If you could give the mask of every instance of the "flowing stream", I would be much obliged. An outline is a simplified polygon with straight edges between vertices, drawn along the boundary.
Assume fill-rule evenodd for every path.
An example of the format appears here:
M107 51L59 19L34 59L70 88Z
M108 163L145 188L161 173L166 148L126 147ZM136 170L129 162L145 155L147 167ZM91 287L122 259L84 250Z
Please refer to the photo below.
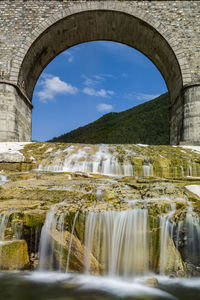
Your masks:
M71 145L62 150L58 150L53 153L51 147L47 153L47 157L42 161L38 167L38 171L59 172L68 172L73 173L80 172L85 173L102 174L102 175L119 177L124 176L136 176L151 177L155 175L163 176L163 172L169 175L167 176L180 177L200 177L200 167L198 164L194 165L188 160L186 165L180 165L164 167L161 165L153 165L151 160L144 156L134 152L130 145L125 147L114 145L108 145L104 144L100 145L84 145L79 144L75 145ZM140 162L139 166L137 159L140 155ZM134 162L134 157L137 160Z

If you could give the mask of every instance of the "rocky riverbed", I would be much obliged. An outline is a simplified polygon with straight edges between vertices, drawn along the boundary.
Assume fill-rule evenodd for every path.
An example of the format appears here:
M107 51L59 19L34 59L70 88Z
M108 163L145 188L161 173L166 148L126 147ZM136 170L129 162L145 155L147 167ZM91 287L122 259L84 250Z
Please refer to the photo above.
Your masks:
M199 276L200 272L200 225L199 221L200 213L200 199L198 193L200 185L200 155L198 147L192 149L179 147L165 146L130 145L81 145L40 143L20 144L9 143L0 154L0 183L0 270L11 270L15 269L26 270L56 270L72 272L88 272L92 274L110 274L122 276L131 276L150 272L180 277Z

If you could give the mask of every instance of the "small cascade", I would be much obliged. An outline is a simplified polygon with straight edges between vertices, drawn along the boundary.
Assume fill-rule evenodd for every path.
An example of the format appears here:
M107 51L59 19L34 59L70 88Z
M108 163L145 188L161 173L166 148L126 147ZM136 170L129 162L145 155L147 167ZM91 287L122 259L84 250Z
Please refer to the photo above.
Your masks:
M187 172L187 176L192 177L193 175L193 169L191 165L188 165Z
M52 238L51 240L51 235L55 234L58 217L57 217L53 208L47 213L47 214L44 226L43 227L41 233L40 244L39 249L40 247L40 252L39 263L38 267L39 271L47 270L51 270L53 269L54 243Z
M187 259L194 264L198 264L200 261L200 222L193 212L192 206L189 206L185 221L183 225L184 225L184 240L186 245L185 246L185 253L184 253Z
M150 164L146 165L148 164L144 164L142 167L142 172L144 177L149 177L153 176L153 166Z
M159 163L153 165L151 155L140 153L140 150L135 151L135 145L110 145L106 144L96 145L74 144L75 145L70 145L63 150L59 149L57 152L48 151L47 157L43 159L38 167L38 171L61 172L77 173L78 172L84 173L101 174L107 176L116 176L120 177L125 176L135 176L152 177L155 175L159 177L183 177L187 176L192 177L200 177L200 169L198 165L194 160L183 158L181 165L175 164L174 166L175 161L170 161L169 157L163 156L163 164L159 159ZM157 162L155 158L153 162ZM138 156L140 159L138 162Z
M8 183L8 179L6 175L4 175L0 174L0 186L6 183L7 181Z
M12 219L10 223L10 239L14 240L18 240L22 239L23 233L23 222L18 222L17 218L14 217L16 217L15 214L14 214ZM5 236L6 229L8 228L9 219L9 215L3 214L4 215L0 215L0 241L3 241Z
M65 215L67 214L63 213L62 213L59 218L58 223L58 230L61 232L60 237L60 244L59 255L60 253L59 258L59 271L61 271L62 266L63 254L63 250L64 234L64 225Z
M39 164L38 170L42 171L42 170L46 171L61 172L79 172L88 173L101 174L109 176L133 176L134 173L133 166L130 160L125 156L124 161L120 162L115 154L111 153L111 150L108 145L94 146L96 147L88 146L80 146L70 145L67 149L63 151L64 161L59 163L58 165L45 165Z
M66 268L66 272L68 272L69 268L70 257L71 251L72 243L74 232L76 221L79 213L78 211L75 215L72 227L72 229L71 233L69 246L68 251L67 259Z
M91 148L86 146L79 149L75 149L75 146L70 146L71 149L67 148L67 154L63 166L63 171L70 172L99 173L105 175L124 176L122 175L129 176L133 176L133 168L131 164L120 164L115 156L110 153L108 146L104 145L105 146L98 146L98 150L96 152Z
M9 216L5 215L0 215L0 241L4 241L5 237L5 232L8 224L9 218Z
M182 165L180 167L180 173L181 177L184 177L185 175L184 169Z
M23 233L23 223L13 222L12 227L12 238L18 240L22 239Z
M96 258L100 262L103 274L107 274L111 276L120 276L127 277L148 272L149 256L148 231L148 211L145 209L134 209L130 210L117 212L115 211L98 213L94 212L89 212L86 219L85 234L85 267L86 273L90 273L90 254L92 253Z
M168 250L169 240L172 242L173 242L173 237L174 225L170 220L174 213L175 213L176 207L174 204L172 204L170 213L166 215L160 217L160 274L165 274L169 257L170 254Z

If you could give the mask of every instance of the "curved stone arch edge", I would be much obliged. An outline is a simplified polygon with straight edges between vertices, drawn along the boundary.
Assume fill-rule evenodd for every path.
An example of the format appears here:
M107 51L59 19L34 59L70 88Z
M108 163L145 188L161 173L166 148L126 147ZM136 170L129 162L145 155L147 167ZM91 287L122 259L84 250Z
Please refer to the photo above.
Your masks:
M144 22L145 22L156 30L166 41L169 46L172 50L174 54L179 65L180 71L182 78L183 86L191 84L191 79L190 70L187 61L184 57L184 53L181 48L176 39L166 29L160 22L156 20L149 14L131 5L126 2L114 2L102 1L100 2L86 2L72 5L67 8L61 12L56 12L52 11L51 16L47 18L44 22L40 23L37 28L35 28L27 38L21 48L16 51L18 51L12 63L10 81L17 85L18 85L19 73L25 57L28 51L36 40L40 37L39 36L56 23L67 17L80 13L90 11L108 11L121 12L127 14Z

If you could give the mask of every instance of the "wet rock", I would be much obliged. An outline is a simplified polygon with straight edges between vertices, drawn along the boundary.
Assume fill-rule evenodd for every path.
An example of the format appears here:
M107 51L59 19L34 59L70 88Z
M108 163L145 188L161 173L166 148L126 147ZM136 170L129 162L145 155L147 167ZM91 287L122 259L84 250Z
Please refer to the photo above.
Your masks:
M32 210L30 211L26 211L24 214L24 225L28 227L34 228L38 226L40 227L44 224L46 213L42 210Z
M60 232L56 230L56 233L55 231L53 236L50 232L50 235L51 239L54 245L54 253L58 266L60 263L60 266L61 270L66 271L69 247L70 243L71 235L69 231ZM84 270L84 259L85 247L75 235L73 235L72 239L70 256L69 261L68 271L71 272L83 272ZM99 268L100 268L98 263L94 256L91 253L91 257L90 272L92 274L98 274L99 272Z
M154 277L152 278L148 278L145 282L146 285L152 287L157 287L158 285L158 280Z
M180 276L182 277L186 276L186 270L181 256L178 250L175 246L173 241L168 235L168 240L167 247L165 255L165 274L176 274L179 278ZM161 262L160 260L159 267L160 269Z

